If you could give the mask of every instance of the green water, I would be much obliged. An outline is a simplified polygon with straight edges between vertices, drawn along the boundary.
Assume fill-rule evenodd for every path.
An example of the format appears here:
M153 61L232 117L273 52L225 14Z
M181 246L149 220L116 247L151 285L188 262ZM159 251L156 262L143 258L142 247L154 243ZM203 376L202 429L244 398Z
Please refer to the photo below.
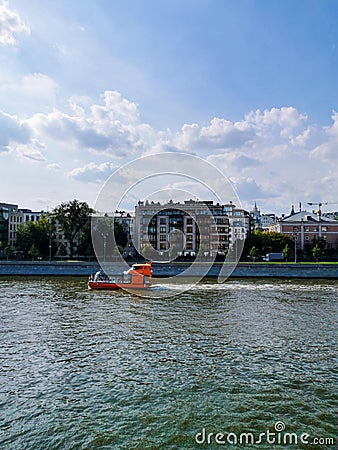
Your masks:
M251 445L229 444L218 445L213 438L219 432L228 438L251 432L256 438L267 430L274 431L275 422L283 422L286 432L298 434L308 433L310 442L315 438L336 438L337 412L337 313L338 281L299 281L261 280L229 281L222 285L204 283L179 296L166 299L144 299L122 292L87 292L85 279L18 279L0 279L0 448L6 450L103 449L143 449L248 448L320 449L337 448L328 442L317 445L300 443L280 445L276 442ZM210 442L198 443L203 438L202 429L212 434Z

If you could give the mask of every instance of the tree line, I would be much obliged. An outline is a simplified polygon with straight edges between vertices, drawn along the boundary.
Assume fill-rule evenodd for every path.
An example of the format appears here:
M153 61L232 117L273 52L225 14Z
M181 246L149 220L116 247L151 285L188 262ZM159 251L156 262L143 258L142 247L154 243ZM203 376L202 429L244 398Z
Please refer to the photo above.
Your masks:
M286 261L290 260L290 258L295 256L294 251L294 239L288 235L276 232L264 232L258 230L250 234L249 234L245 242L243 253L244 256L249 256L254 260L269 253L282 253ZM331 258L334 253L334 249L327 248L327 244L324 238L314 238L312 242L306 243L303 250L297 248L297 259L310 259L314 258L317 262L322 257Z
M16 251L22 252L24 256L33 259L51 259L57 257L68 257L71 259L75 257L85 257L89 259L95 257L91 236L91 216L95 212L86 202L82 202L75 200L62 203L51 211L40 216L36 222L30 221L20 224L17 228L17 240ZM114 232L116 244L124 248L127 242L127 233L123 226L114 220ZM59 232L64 239L56 239ZM55 243L59 240L59 244Z

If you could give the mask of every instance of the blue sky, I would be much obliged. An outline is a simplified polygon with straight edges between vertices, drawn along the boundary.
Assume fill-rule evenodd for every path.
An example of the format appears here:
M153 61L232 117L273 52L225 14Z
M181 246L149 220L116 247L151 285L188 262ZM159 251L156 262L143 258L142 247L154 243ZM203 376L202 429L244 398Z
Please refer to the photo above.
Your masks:
M288 212L292 203L322 200L338 203L336 174L337 162L338 117L334 112L338 107L338 5L336 1L266 1L194 0L132 1L84 0L80 1L18 0L0 1L0 157L3 175L1 200L40 210L53 207L62 201L76 197L93 204L103 182L115 168L139 156L171 150L199 155L218 166L233 183L244 206L249 208L255 200L264 212Z

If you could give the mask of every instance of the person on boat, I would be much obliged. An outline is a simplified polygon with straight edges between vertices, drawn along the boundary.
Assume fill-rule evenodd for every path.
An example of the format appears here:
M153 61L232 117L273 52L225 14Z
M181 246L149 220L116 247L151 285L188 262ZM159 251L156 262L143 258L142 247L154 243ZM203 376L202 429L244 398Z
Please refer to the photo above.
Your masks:
M95 282L103 280L102 279L103 272L102 269L98 271L97 271L94 276L94 280Z

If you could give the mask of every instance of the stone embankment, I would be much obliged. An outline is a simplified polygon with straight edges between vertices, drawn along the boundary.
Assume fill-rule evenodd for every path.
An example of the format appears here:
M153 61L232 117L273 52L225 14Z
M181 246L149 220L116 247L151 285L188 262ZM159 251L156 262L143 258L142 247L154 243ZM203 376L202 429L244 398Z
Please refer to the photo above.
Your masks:
M321 264L296 264L292 263L288 264L284 263L280 264L276 263L240 263L231 274L231 278L254 278L258 277L267 278L338 278L338 264L331 263ZM32 262L22 261L2 261L0 264L0 276L88 276L96 271L100 268L96 262L54 262L36 261ZM185 271L192 265L185 263L173 263L171 264L153 264L153 273L155 277L167 277L174 276ZM193 272L190 269L190 274L196 276L207 274L210 277L218 277L222 264L216 264L210 267L199 264L194 264Z

